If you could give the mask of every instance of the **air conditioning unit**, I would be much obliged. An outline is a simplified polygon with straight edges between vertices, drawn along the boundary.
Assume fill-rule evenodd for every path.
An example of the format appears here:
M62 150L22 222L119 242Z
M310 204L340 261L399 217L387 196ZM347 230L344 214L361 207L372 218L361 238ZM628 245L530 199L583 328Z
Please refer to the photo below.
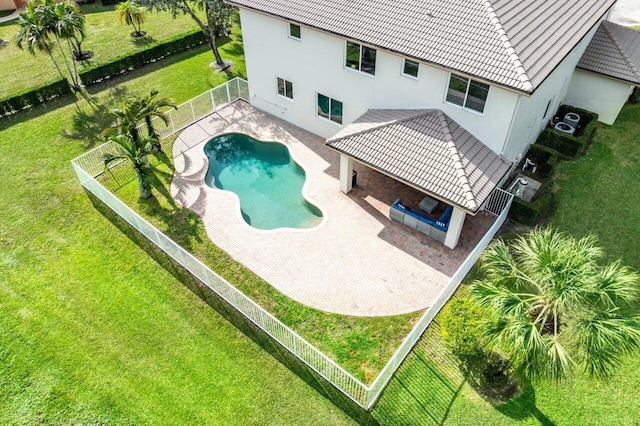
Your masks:
M564 122L558 122L554 127L554 129L558 130L558 131L572 135L573 135L575 131L575 127L571 125Z
M563 122L575 128L577 128L578 124L580 120L580 116L576 113L572 112L568 112L565 116L564 115Z

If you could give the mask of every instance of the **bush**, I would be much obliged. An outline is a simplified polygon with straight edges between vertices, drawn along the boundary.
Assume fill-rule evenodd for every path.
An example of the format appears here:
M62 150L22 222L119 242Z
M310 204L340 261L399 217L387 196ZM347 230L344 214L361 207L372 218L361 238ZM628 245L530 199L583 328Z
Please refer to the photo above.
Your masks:
M640 90L638 87L634 87L633 91L629 98L629 102L632 103L637 104L635 103L640 103Z
M547 128L541 133L537 143L556 150L561 154L567 157L576 157L582 153L586 147L590 144L594 137L596 128L598 115L592 112L566 105L562 105L558 110L557 114L554 118L553 122L561 121L565 114L569 112L574 112L580 115L581 119L574 135L571 135L557 131L553 128Z
M525 159L528 158L536 164L536 172L535 174L544 179L550 177L553 170L558 161L559 156L557 151L551 148L536 143L536 144L531 145L520 165L520 169L524 165ZM522 172L526 175L534 175L529 168Z
M40 104L62 95L72 93L71 88L66 80L59 79L48 83L27 89L0 100L0 117L6 116L34 105Z
M467 359L479 357L483 354L481 324L482 320L487 317L485 308L479 306L467 297L457 297L446 304L439 315L440 332L444 342L456 356Z
M128 53L117 57L107 63L95 65L80 72L81 79L85 85L93 84L104 80L130 71L156 61L172 54L180 52L204 43L204 34L198 29L150 45L145 49Z
M513 202L509 211L508 217L522 224L531 225L535 224L542 213L546 211L553 198L553 181L549 180L541 186L534 199L530 202L525 201L519 197L514 197Z

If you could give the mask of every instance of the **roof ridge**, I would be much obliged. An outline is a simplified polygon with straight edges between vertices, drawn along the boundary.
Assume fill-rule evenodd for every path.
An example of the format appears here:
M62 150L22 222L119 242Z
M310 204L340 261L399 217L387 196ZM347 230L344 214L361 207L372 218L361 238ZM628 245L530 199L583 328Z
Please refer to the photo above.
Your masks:
M482 3L485 8L489 18L494 26L496 31L497 32L508 57L514 66L514 70L523 86L523 89L528 92L532 92L534 88L530 78L527 73L521 60L509 38L499 18L496 13L490 0L483 0Z
M339 141L345 138L359 135L383 128L388 126L415 119L424 116L433 111L438 111L434 109L405 109L405 111L415 111L415 114L411 114L406 117L398 118L380 123L375 126L369 127L356 132L345 134L338 137L332 137L326 140L326 142L334 142ZM383 111L394 110L392 109L368 109L365 114L371 111Z
M613 23L605 20L601 23L600 27L604 30L607 35L616 49L622 56L622 57L625 62L630 68L633 74L640 80L640 72L633 63L624 50L619 44L617 40L611 32L608 26Z
M436 110L441 123L441 125L447 145L450 151L452 159L454 162L454 166L462 187L464 195L472 209L477 209L478 205L467 175L461 160L458 149L454 141L447 118L449 117L440 110Z

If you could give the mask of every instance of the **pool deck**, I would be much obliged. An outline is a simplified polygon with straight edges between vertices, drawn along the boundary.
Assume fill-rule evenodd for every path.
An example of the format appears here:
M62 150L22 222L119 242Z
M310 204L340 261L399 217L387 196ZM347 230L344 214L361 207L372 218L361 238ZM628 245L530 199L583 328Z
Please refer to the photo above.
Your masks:
M254 108L241 100L195 123L180 134L173 146L175 170L171 191L176 201L202 216L207 233L213 242L284 294L301 303L327 312L359 316L381 316L408 313L428 308L494 221L494 217L481 212L476 216L467 216L457 248L452 251L438 242L389 218L389 206L399 197L407 205L415 207L424 195L360 164L356 164L357 185L347 196L339 190L339 155L324 146L323 139L282 120ZM263 141L278 141L286 145L295 161L305 169L307 177L303 191L305 198L322 210L324 217L319 226L305 230L283 229L266 231L253 228L242 219L238 197L230 192L207 186L204 181L208 164L203 148L205 142L216 134L241 132Z

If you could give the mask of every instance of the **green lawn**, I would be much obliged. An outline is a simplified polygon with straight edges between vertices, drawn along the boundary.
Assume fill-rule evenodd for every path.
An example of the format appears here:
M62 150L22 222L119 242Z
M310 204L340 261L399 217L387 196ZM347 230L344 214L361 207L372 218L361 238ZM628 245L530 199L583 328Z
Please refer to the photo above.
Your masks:
M120 54L142 48L147 44L165 39L197 27L196 23L190 18L186 16L179 16L175 19L168 13L148 13L147 21L143 25L143 31L147 31L147 36L141 39L135 39L131 37L132 27L120 24L113 6L103 6L96 3L81 6L86 18L86 24L87 36L82 45L84 50L93 51L95 56L91 59L92 63L103 63ZM6 23L0 24L0 36L10 42L0 46L0 98L28 87L34 86L58 78L58 74L53 64L46 53L37 53L35 57L24 51L18 49L13 40L18 30L17 20ZM60 62L60 66L64 67L64 63Z
M439 336L436 324L430 328L391 382L373 413L383 424L400 425L639 425L640 413L637 397L640 386L640 357L636 355L625 360L618 373L609 381L604 382L578 376L558 385L538 382L526 390L522 396L496 408L481 398L465 381L457 367L457 363L444 346ZM563 162L556 169L558 184L555 211L549 223L578 237L591 233L598 236L609 259L622 259L624 264L640 269L640 193L635 187L640 179L640 148L637 141L640 130L640 104L629 105L624 108L614 126L599 125L596 138L585 155L576 160Z
M86 150L91 141L69 137L75 106L66 97L0 121L0 424L274 424L352 424L351 419L204 303L97 210L78 183L68 161ZM118 90L108 90L108 86L93 86L100 103L156 88L179 103L225 80L225 74L214 75L207 65L213 57L205 48L181 54L108 83ZM238 66L233 72L244 74L241 58L237 56L237 42L223 47L223 56L232 57Z

